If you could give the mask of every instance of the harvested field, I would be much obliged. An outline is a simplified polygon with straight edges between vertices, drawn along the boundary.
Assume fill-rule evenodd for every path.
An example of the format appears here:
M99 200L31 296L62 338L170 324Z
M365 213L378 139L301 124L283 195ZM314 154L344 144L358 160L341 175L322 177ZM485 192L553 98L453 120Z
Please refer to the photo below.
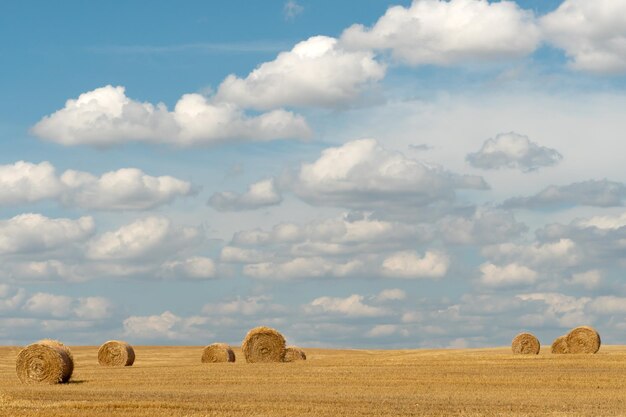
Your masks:
M75 369L70 383L55 385L20 385L15 372L15 359L19 349L15 347L0 347L0 416L222 416L226 417L265 416L535 416L626 416L626 346L603 346L597 355L552 355L547 348L538 355L514 355L509 347L474 350L327 350L306 348L307 360L290 363L217 363L207 367L198 361L203 347L153 347L135 346L137 360L132 367L109 368L100 366L97 357L98 347L71 347L75 360Z

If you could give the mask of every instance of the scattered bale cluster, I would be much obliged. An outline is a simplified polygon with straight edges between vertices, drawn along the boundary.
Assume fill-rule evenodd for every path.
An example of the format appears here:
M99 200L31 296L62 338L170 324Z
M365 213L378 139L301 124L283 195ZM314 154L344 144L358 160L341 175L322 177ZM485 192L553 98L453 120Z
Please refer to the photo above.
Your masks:
M581 326L573 329L566 335L558 337L552 344L552 353L559 354L581 354L594 354L598 352L601 345L601 341L599 333L591 327L587 326Z
M105 343L99 348L98 355L98 361L101 366L132 366L135 360L135 352L131 345L123 341L112 340Z
M68 382L72 375L74 367L74 360L70 349L62 343L55 340L44 339L30 345L20 351L16 360L16 373L22 383L47 383L51 384ZM242 349L247 363L268 362L292 362L306 360L306 354L299 348L294 346L286 347L286 340L277 330L267 327L257 327L248 332L242 344ZM135 352L131 345L123 341L111 340L101 345L98 351L98 361L100 365L109 367L116 366L132 366L135 360ZM235 353L229 345L224 343L214 343L203 348L201 363L235 362Z
M214 343L207 346L203 349L201 360L202 363L234 362L236 360L234 352L230 346L224 343Z
M540 343L538 339L533 334L529 333L520 333L513 339L512 344L512 349L514 354L530 354L537 355L540 351Z
M57 341L45 339L47 340L41 340L26 347L19 352L16 362L16 369L17 375L21 382L26 384L35 383L45 383L52 384L69 382L74 368L74 363L72 354L68 347Z
M286 344L285 338L276 330L271 328L262 326L250 330L245 337L242 346L242 350L247 363L272 362L282 362L285 356Z
M600 336L596 330L588 326L581 326L573 329L567 334L556 338L551 345L551 353L556 354L581 353L594 354L599 351L601 344ZM512 349L514 354L538 354L540 350L540 344L538 339L533 335L529 333L521 333L514 338L512 342Z

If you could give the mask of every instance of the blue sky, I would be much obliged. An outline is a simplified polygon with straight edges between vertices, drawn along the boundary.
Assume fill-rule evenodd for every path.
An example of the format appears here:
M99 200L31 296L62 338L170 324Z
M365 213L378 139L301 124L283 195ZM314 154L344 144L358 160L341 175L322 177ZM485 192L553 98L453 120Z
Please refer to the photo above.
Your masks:
M278 327L294 345L336 347L472 347L505 345L521 330L536 332L545 344L575 325L596 325L607 343L625 343L626 288L622 278L626 221L623 152L626 58L626 0L556 1L417 0L352 2L314 1L218 2L65 2L60 6L41 1L5 2L0 6L0 270L0 344L23 344L42 337L56 337L69 343L96 344L113 337L146 344L204 344L215 341L238 343L248 328L262 324Z

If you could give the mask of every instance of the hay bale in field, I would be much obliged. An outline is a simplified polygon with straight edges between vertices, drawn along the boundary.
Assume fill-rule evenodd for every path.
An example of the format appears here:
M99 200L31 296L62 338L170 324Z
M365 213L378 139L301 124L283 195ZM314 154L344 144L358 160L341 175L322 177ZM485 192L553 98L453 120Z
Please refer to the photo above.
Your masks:
M581 353L594 354L599 351L601 344L600 336L596 330L588 326L580 326L570 331L566 337L569 353Z
M60 342L53 340L41 340L26 347L19 352L16 361L16 369L17 375L22 383L47 383L49 384L62 383L69 381L74 368L73 356L69 348Z
M98 361L101 366L132 366L135 360L135 353L133 347L129 344L123 341L111 340L113 341L108 341L101 345L98 351Z
M297 361L306 360L306 356L305 352L301 349L297 347L293 346L291 346L286 348L283 361L286 362L293 362Z
M203 349L201 360L202 363L234 362L236 360L234 351L232 349L228 344L222 343L214 343L207 346Z
M248 363L265 362L282 362L284 358L286 345L285 339L277 330L267 327L257 327L248 332L242 344L242 348L245 358Z
M540 351L540 342L533 334L529 333L520 333L513 339L512 344L512 350L514 354L538 354Z
M567 335L563 335L556 338L553 342L551 346L551 353L556 354L565 354L569 353L569 350L567 342Z

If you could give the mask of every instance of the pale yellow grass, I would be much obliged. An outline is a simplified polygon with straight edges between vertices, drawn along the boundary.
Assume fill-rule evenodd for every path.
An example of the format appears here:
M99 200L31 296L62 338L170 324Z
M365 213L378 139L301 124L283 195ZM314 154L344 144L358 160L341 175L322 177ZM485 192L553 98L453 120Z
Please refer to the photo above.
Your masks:
M513 355L509 347L483 350L433 350L363 351L306 349L307 360L293 363L246 364L239 349L235 349L238 361L234 363L201 364L199 360L203 347L135 347L137 359L133 367L110 368L98 366L97 347L71 347L76 366L71 383L59 385L21 385L15 374L15 359L19 348L0 347L0 416L148 416L152 417L179 416L221 416L225 417L278 416L520 416L626 416L626 347L604 346L597 355L554 355L544 351L537 356Z

